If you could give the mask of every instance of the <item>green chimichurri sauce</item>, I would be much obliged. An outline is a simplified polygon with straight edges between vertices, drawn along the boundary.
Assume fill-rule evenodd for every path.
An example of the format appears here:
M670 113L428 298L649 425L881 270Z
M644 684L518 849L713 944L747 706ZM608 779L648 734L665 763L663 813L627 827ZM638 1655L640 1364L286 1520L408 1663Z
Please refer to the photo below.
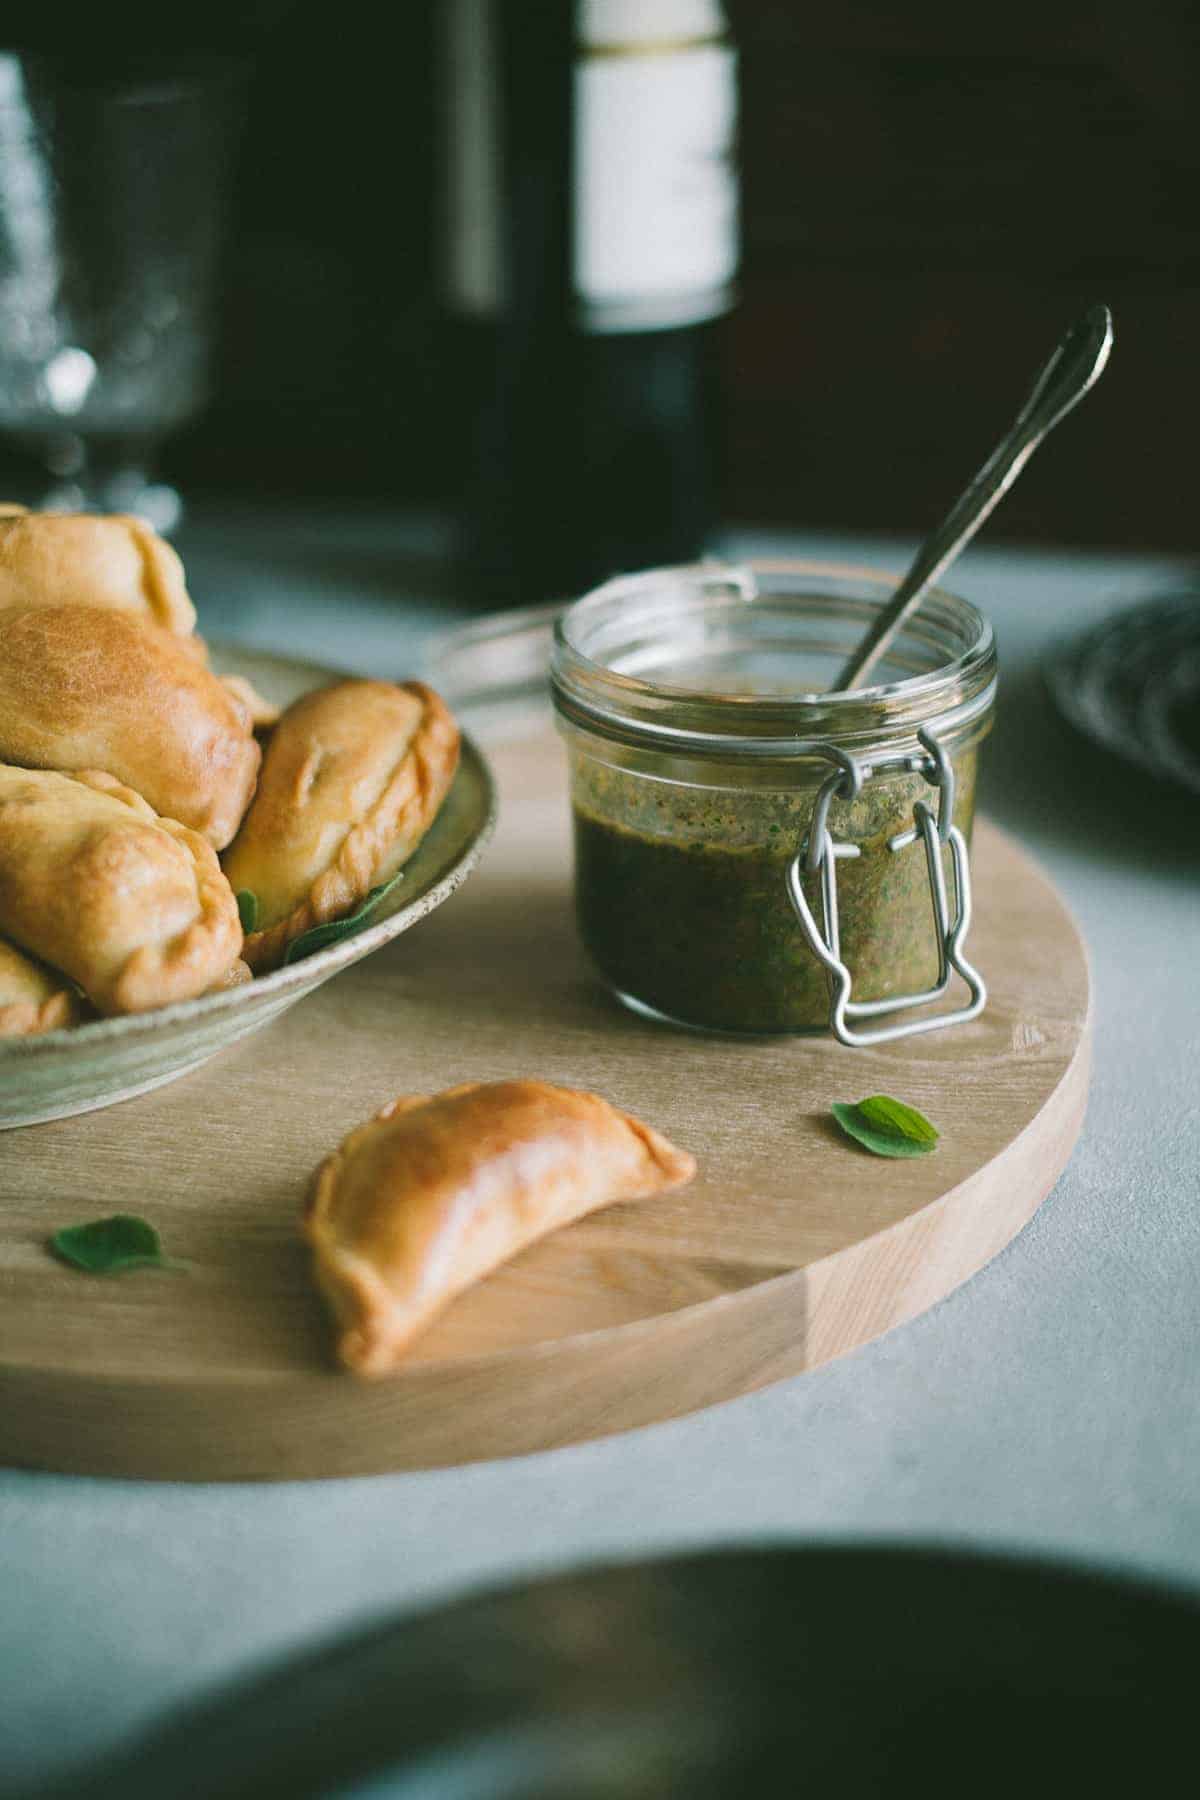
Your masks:
M805 1031L828 1025L829 993L825 971L808 947L787 893L785 875L810 819L816 787L782 792L709 790L647 779L576 754L572 759L578 919L583 942L601 974L616 991L675 1020L704 1027L745 1032ZM887 838L911 825L913 801L933 796L920 777L903 774L867 787L857 803L830 809L833 836L860 844L862 855L837 864L842 955L854 977L854 998L868 1000L924 990L937 978L938 960L925 853L920 841L895 854L887 849ZM973 807L976 753L974 747L954 759L957 779L956 824L969 833ZM815 885L807 890L820 919Z

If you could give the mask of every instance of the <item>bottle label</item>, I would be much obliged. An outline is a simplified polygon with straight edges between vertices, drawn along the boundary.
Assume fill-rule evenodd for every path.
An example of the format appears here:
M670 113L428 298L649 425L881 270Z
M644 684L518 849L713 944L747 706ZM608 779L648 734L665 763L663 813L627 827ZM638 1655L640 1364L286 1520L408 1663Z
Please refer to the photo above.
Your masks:
M573 71L574 153L572 252L577 324L586 331L613 333L685 326L716 316L731 305L738 255L738 183L733 161L737 110L736 51L724 36L723 8L705 0L583 0L579 16L582 37ZM486 318L503 309L503 116L496 78L498 19L495 0L448 0L442 12L449 88L446 202L450 221L448 286L455 305L465 313Z
M730 305L738 252L737 181L732 162L736 122L736 57L731 45L710 41L583 48L575 69L576 205L574 223L574 282L582 327L595 332L650 330L689 325L720 314Z

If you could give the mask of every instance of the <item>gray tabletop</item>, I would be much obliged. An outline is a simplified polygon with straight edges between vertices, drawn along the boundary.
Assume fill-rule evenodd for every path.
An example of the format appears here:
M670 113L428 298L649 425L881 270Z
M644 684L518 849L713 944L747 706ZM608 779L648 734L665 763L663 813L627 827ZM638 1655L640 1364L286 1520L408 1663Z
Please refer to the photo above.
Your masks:
M991 613L1000 640L1001 716L989 749L983 804L1045 862L1073 907L1091 949L1096 993L1096 1062L1088 1122L1067 1173L1026 1231L982 1273L919 1320L825 1369L680 1421L553 1454L446 1471L314 1484L182 1486L91 1480L0 1469L0 1793L15 1793L129 1738L183 1700L360 1623L537 1572L698 1546L784 1540L894 1540L1025 1551L1200 1585L1200 885L1200 808L1139 781L1085 748L1050 713L1038 667L1055 638L1189 573L1164 560L972 549L952 584ZM246 514L195 520L181 541L204 631L365 671L407 673L431 634L455 619L455 602L439 589L439 532L368 513L277 518ZM907 544L740 532L729 546L903 567Z

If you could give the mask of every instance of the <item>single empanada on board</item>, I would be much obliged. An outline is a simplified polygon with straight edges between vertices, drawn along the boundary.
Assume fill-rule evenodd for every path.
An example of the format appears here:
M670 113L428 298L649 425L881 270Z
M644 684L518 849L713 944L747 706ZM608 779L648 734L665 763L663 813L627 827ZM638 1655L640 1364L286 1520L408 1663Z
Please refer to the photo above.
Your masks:
M531 1079L459 1086L430 1097L402 1096L348 1136L320 1166L302 1230L314 1249L314 1273L342 1328L337 1352L344 1365L363 1376L380 1376L395 1367L415 1338L457 1294L541 1236L611 1202L649 1197L687 1183L696 1170L694 1160L651 1128L596 1095Z
M11 504L0 507L0 605L38 606L77 602L124 611L186 637L194 630L196 614L186 588L183 567L177 553L144 521L133 516L32 512Z
M167 630L127 614L88 605L0 608L0 762L57 770L104 769L143 795L156 812L200 832L219 850L232 839L253 795L261 757L246 703L197 660L190 647Z
M387 881L411 855L433 820L453 780L459 753L459 732L452 715L436 693L415 680L401 685L371 680L346 680L304 696L287 708L269 737L255 798L222 863L234 892L250 891L257 901L257 927L247 938L243 955L256 972L275 967L294 938L315 926L347 915L374 887Z
M0 938L0 1037L35 1035L74 1024L78 1016L78 999L74 988L59 974L32 959L14 945Z
M72 775L0 765L0 932L77 983L102 1013L135 1013L203 993L217 984L238 959L242 937L236 902L209 843L174 820L157 818L144 799L101 770Z

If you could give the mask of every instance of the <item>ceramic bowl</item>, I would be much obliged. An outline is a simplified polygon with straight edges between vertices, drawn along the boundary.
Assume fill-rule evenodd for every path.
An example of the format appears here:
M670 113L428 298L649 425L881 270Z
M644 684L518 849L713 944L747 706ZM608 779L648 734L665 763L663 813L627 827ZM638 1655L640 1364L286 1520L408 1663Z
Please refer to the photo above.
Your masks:
M382 903L378 918L359 933L238 988L135 1015L104 1019L34 1037L0 1040L0 1130L70 1116L128 1099L178 1078L239 1039L262 1028L318 986L411 928L449 897L480 861L495 822L495 790L486 761L472 741L464 736L459 771L436 821L405 868L405 878ZM213 666L245 674L266 698L284 706L300 694L338 678L336 671L239 648L212 647Z

